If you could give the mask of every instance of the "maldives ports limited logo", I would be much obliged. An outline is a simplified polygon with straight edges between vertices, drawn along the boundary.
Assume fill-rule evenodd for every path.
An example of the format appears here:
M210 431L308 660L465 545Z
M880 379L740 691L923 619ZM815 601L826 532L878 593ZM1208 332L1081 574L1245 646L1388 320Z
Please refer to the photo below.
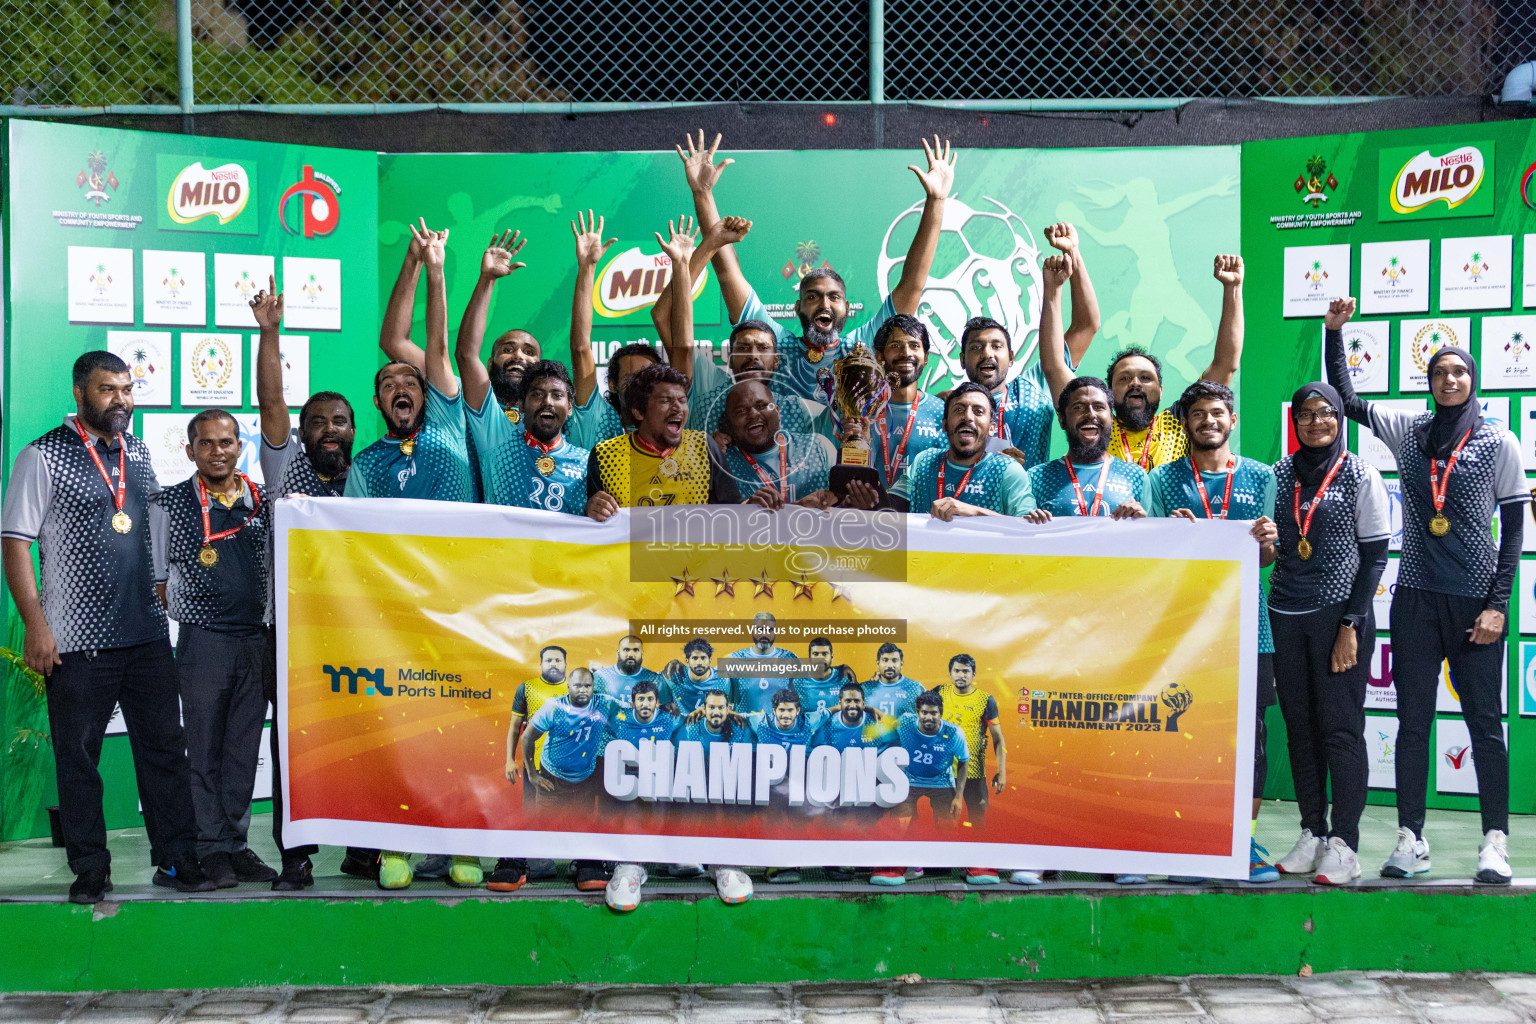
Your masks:
M1408 215L1423 219L1487 215L1493 212L1493 191L1480 189L1493 164L1494 144L1487 142L1464 145L1443 153L1414 147L1384 150L1380 154L1379 172L1382 188L1379 218L1392 221Z
M279 200L279 216L282 227L290 234L302 234L307 238L328 235L335 230L339 222L341 187L330 177L322 173L316 173L311 165L304 165L301 180L288 188ZM290 200L298 199L298 213L291 224L288 218Z
M255 234L258 228L255 197L257 182L255 166L232 161L206 167L202 160L188 163L185 157L161 155L157 161L157 176L166 201L160 212L159 227L163 230L184 230L238 234Z

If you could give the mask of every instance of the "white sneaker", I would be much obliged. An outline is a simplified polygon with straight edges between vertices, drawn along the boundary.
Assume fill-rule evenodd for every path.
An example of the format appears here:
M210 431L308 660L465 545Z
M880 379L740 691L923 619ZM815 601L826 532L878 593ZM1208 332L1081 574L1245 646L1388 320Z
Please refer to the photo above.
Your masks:
M668 869L668 874L675 878L694 878L704 874L704 864L690 863L671 864Z
M630 912L637 908L642 899L641 888L647 879L647 873L642 865L630 863L620 863L614 870L605 888L605 901L608 907L617 912Z
M750 899L754 891L752 881L746 872L738 867L715 867L713 871L718 894L722 901L727 904L738 904Z
M1011 883L1017 885L1034 886L1043 884L1042 872L1038 870L1026 869L1017 869L1012 871L1009 879Z
M1415 836L1411 829L1400 827L1396 846L1382 867L1380 873L1382 877L1395 878L1405 878L1428 873L1430 869L1430 849L1427 840Z
M1485 835L1479 850L1478 868L1475 878L1478 883L1509 885L1513 876L1507 858L1507 835L1499 830L1489 830Z
M1332 837L1325 843L1323 855L1313 881L1320 885L1344 885L1360 878L1362 874L1357 855L1342 838ZM1304 836L1310 835L1304 832Z
M1301 875L1315 874L1323 860L1327 849L1327 842L1322 838L1317 837L1308 829L1303 829L1291 851L1274 864L1281 873Z

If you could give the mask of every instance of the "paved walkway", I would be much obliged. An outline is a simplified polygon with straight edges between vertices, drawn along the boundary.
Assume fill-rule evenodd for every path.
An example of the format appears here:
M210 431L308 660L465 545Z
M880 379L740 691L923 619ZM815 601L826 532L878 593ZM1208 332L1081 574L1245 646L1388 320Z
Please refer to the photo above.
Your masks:
M1198 1022L1205 1024L1357 1024L1395 1022L1499 1024L1536 1021L1536 976L1399 974L1374 972L1324 975L1309 978L1213 977L1057 982L964 983L912 979L880 983L714 988L633 987L272 989L0 995L0 1022L7 1024L288 1024L512 1024L570 1021L622 1024L791 1022L795 1024L1035 1024L1114 1024Z

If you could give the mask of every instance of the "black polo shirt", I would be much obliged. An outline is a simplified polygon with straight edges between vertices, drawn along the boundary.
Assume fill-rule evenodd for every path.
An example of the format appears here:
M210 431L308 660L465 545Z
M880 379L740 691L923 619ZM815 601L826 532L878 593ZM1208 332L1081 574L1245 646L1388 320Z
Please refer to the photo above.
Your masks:
M257 634L268 621L268 546L270 538L270 504L259 485L244 489L228 509L216 496L209 494L209 534L241 527L237 533L211 542L218 557L213 567L203 565L198 557L205 542L197 480L195 476L163 491L155 499L151 512L156 582L166 582L169 615L178 622L196 625L211 631L245 635Z

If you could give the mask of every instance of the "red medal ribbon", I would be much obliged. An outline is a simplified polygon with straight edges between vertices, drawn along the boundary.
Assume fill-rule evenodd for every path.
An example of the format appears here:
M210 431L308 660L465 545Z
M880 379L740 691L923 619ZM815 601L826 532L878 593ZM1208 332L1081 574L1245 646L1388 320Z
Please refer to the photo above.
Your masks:
M1081 486L1069 456L1064 456L1062 460L1066 468L1074 488L1079 516L1097 517L1102 504L1103 487L1109 466L1108 460L1101 462L1101 470L1099 478L1096 484L1096 494L1091 510L1088 506Z
M787 470L787 444L778 444L779 478L777 489L781 499L788 501ZM775 487L775 482L759 465L750 453L742 450L741 453L765 486Z
M212 542L233 536L238 533L254 519L260 507L260 498L259 494L244 473L237 470L237 474L251 495L253 503L251 514L237 526L214 533L210 532L210 506L207 487L199 474L197 481L203 528L203 547L211 546Z
M630 434L633 444L643 453L660 459L664 459L670 456L677 450L676 446L664 450L651 444L639 435L637 431Z
M523 437L525 444L536 449L542 454L547 454L563 444L563 435L558 435L550 442L546 443L538 441L531 433L525 430Z
M957 486L953 496L959 500L973 472L985 458L985 453L983 457L970 467L961 479ZM945 498L945 467L948 462L947 453L939 468L937 478L937 491L936 500Z
M1236 457L1229 455L1226 470L1226 480L1220 515L1213 514L1209 498L1203 482L1202 476L1191 455L1188 457L1197 490L1207 519L1227 519L1230 508L1231 497L1235 475Z
M1447 463L1444 475L1437 480L1437 468L1439 460L1430 458L1429 472L1433 506L1437 514L1441 512L1445 503L1449 478L1462 450L1469 440L1472 431L1470 427L1455 448Z
M121 512L124 508L126 480L125 463L126 446L123 442L121 434L115 435L120 447L119 458L119 477L115 488L94 444L76 417L74 425L86 449L107 486L114 494L115 511Z
M1008 440L1005 430L1005 419L1008 406L1008 397L1006 386L997 400L996 429L996 436L1001 439Z
M1340 456L1326 474L1313 498L1303 523L1300 511L1300 500L1301 486L1299 480L1293 480L1293 514L1302 539L1305 540L1313 517L1334 477L1347 458L1347 452Z
M1150 471L1150 448L1156 423L1155 419L1153 424L1149 426L1142 447L1141 455L1134 460L1145 470ZM1116 420L1116 436L1127 461L1131 460L1131 455L1128 435L1121 424Z
M915 421L916 413L922 397L920 390L911 404L905 428L900 443L890 455L885 464L887 484L893 480L896 469L901 467ZM890 429L889 406L887 406L884 419L886 447L890 448L891 433Z

